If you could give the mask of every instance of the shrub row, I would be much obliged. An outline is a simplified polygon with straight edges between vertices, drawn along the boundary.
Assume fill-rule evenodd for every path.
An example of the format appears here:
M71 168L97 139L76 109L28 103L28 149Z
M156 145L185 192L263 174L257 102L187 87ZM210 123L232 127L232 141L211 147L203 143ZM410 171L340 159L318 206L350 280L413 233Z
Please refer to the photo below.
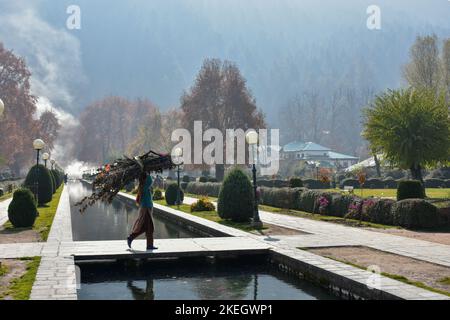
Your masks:
M362 199L353 195L343 195L339 193L324 192L319 190L311 190L304 188L268 188L262 187L260 190L260 204L281 208L299 210L311 213L343 217L381 224L402 226L409 228L432 228L447 223L445 219L450 220L450 218L439 213L438 209L430 203L422 199L406 199L397 202L391 199L373 198Z
M198 182L189 182L184 189L186 193L188 193L212 197L217 197L219 196L220 188L222 184L220 183L208 182L204 183Z

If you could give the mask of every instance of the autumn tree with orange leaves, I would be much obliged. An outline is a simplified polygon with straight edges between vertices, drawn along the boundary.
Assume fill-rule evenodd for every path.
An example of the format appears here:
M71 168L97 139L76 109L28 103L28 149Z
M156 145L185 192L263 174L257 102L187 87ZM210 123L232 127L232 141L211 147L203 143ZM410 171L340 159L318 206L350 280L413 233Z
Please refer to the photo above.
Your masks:
M59 125L55 115L50 111L44 112L38 120L35 119L37 98L30 93L30 81L31 73L28 68L24 59L15 55L12 51L5 49L2 43L0 43L0 96L5 105L5 111L0 121L0 158L2 158L4 163L15 175L19 175L21 170L32 163L34 156L34 151L32 147L32 141L41 136L47 144L48 151L50 151L58 132Z

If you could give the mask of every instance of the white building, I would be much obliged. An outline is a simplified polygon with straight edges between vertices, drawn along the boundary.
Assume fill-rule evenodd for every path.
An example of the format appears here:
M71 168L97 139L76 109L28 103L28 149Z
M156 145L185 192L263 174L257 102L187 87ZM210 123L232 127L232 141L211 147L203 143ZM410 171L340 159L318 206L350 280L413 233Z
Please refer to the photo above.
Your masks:
M312 142L302 142L294 141L283 146L280 155L280 160L289 160L310 161L319 162L321 167L330 167L342 169L349 167L357 163L359 159L356 157L335 152L328 148Z

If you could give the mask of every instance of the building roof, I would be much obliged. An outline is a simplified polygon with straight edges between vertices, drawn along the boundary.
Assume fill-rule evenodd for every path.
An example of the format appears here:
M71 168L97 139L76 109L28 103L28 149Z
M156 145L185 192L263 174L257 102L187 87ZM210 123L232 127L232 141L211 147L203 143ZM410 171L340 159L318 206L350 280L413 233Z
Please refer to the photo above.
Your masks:
M353 156L337 153L338 152L329 151L328 154L331 159L346 160L358 160L358 158Z
M284 146L283 149L284 152L288 152L309 151L330 151L332 150L328 148L320 145L313 142L308 142L304 143L304 142L295 141L290 143L289 143Z

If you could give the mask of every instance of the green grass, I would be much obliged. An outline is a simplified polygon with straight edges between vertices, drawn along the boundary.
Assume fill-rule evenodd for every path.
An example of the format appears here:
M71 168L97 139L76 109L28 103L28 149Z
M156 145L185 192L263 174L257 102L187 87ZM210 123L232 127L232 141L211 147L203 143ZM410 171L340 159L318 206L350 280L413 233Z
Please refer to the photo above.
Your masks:
M440 279L439 282L445 285L450 285L450 277L447 277Z
M48 237L51 227L60 199L64 186L65 185L61 185L57 190L53 196L52 201L44 206L38 207L39 215L36 219L32 229L37 231L40 234L42 241L46 241ZM4 224L5 229L10 229L21 230L19 229L15 229L13 225L9 221ZM29 228L25 228L22 230L31 229Z
M427 290L448 296L450 296L450 292L448 291L443 290L431 287L421 282L411 280L401 275L387 273L385 272L381 272L381 275L401 282L421 288ZM324 256L324 257L343 263L347 264L360 269L367 270L367 268L349 261L329 256ZM445 278L441 280L438 282L442 282L442 280L449 281L450 281L450 278ZM308 248L304 248L298 247L298 249L308 251Z
M40 257L35 257L31 258L23 258L19 259L27 262L26 271L21 277L12 280L11 284L8 289L2 296L11 296L15 300L28 300L30 296L32 288L41 259Z
M8 193L4 194L4 195L0 197L0 202L8 199L12 197L13 193Z
M4 265L0 265L0 276L1 276L5 275L8 271L8 268Z
M221 218L216 211L191 212L190 205L185 204L181 204L179 208L180 211L202 218L224 225L244 231L248 232L267 229L264 225L262 228L256 228L252 226L251 222L247 222L243 223L239 222L234 222L229 220L225 220ZM176 205L170 206L163 200L154 200L154 202L174 209L178 209Z

